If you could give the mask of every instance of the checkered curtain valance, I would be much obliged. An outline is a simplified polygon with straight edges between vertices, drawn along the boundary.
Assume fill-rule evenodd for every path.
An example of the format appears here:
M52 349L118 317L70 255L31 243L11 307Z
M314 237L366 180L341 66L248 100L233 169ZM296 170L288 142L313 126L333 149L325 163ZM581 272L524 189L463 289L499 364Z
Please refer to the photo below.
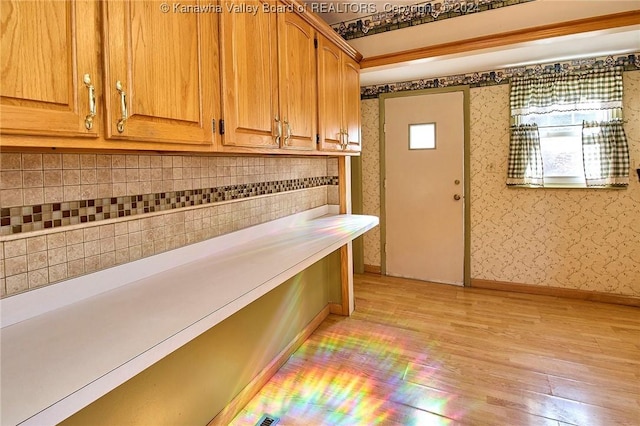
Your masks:
M547 113L555 111L566 111L590 109L611 109L622 108L623 85L622 80L622 71L618 68L605 70L593 70L588 72L577 74L547 75L514 79L511 84L510 104L512 116Z
M603 70L594 70L584 73L553 76L542 76L517 79L512 80L510 98L512 122L507 185L543 186L543 166L537 125L521 126L521 116L532 114L548 114L553 112L591 110L609 110L610 120L597 123L583 123L582 142L585 177L587 187L608 186L627 186L629 178L629 150L621 118L623 89L622 70L618 68Z
M629 182L629 171L630 167L629 150L623 126L621 119L607 122L584 122L582 133L583 159L587 187L608 186L626 186Z

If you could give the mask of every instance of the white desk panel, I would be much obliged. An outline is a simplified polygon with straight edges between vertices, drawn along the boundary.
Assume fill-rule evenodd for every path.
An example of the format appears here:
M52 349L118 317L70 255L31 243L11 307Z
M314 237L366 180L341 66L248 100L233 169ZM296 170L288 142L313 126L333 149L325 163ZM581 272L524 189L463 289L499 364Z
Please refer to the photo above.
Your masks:
M3 327L1 331L1 424L53 424L68 417L319 260L378 224L378 217L356 215L331 215L313 218L307 213L277 224L265 224L82 277L71 285L81 288L95 284L92 275L98 275L103 287L78 300L71 295L52 295L56 290L69 292L60 283L43 289L55 304L55 309L42 312L42 308L19 310L20 299L2 299ZM25 305L39 305L38 289L21 295ZM9 312L5 314L5 301L11 302ZM316 209L316 215L327 211ZM168 262L168 255L175 261Z

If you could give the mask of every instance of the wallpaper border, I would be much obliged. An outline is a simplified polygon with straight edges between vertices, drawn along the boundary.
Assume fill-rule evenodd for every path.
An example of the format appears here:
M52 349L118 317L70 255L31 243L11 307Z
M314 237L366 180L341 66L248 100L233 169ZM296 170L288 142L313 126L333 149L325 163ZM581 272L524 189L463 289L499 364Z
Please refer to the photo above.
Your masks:
M346 40L354 39L419 25L425 24L501 8L530 2L535 0L444 0L440 1L429 1L408 5L396 5L385 10L360 18L349 20L331 25L334 30ZM377 11L376 4L372 2L367 6Z
M621 56L603 56L551 63L536 64L518 67L507 68L481 72L477 72L440 77L366 86L361 87L361 99L372 99L377 98L382 94L463 85L468 86L472 88L502 84L508 84L512 78L519 77L560 74L597 69L604 69L616 67L621 67L623 71L633 71L640 70L640 51L632 54Z

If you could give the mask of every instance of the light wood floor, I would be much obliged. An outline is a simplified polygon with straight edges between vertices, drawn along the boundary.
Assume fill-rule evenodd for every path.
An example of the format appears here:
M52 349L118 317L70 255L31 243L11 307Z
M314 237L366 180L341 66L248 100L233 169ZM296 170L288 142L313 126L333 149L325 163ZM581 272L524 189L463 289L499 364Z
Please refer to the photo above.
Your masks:
M564 425L640 425L640 312L638 308L550 297L454 287L372 275L358 275L355 280L356 312L349 318L330 316L289 360L234 420L233 425L255 425L264 412L280 418L280 425Z

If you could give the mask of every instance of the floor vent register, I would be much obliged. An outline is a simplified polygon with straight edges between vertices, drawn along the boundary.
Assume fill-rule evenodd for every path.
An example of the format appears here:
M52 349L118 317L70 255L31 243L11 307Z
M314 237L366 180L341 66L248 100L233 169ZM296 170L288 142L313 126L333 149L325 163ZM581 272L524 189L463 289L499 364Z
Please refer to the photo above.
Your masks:
M256 425L257 426L272 426L276 425L279 421L280 419L274 416L269 415L265 413L260 419Z

